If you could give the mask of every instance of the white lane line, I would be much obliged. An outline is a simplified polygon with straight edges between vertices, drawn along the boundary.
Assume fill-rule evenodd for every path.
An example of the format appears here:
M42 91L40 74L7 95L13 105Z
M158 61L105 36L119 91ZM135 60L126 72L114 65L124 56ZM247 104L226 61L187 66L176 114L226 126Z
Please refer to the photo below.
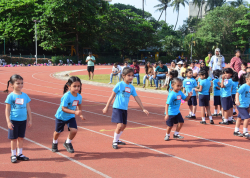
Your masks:
M59 152L57 152L55 153L77 164L85 168L90 170L91 171L102 176L106 178L111 178L111 177L101 172L94 169L93 168L86 165L74 159L63 154ZM52 150L48 147L30 139L25 137L24 139L39 146L48 150L50 151ZM5 128L0 126L1 129L8 132L8 129ZM33 112L31 112L34 114L37 114ZM2 102L1 104L3 104Z

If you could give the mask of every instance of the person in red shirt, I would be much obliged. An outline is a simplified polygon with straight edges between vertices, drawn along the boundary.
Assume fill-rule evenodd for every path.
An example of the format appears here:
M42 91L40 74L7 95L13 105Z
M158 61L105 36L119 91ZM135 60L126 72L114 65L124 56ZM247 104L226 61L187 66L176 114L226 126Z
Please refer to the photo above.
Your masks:
M137 79L137 84L139 87L140 83L140 75L139 77L140 68L137 64L137 62L134 58L133 63L130 67L134 69L134 77L138 78Z
M240 58L241 54L240 50L237 49L235 52L235 57L232 58L230 62L230 68L232 68L235 72L239 73L240 69L241 71L241 66L242 62Z

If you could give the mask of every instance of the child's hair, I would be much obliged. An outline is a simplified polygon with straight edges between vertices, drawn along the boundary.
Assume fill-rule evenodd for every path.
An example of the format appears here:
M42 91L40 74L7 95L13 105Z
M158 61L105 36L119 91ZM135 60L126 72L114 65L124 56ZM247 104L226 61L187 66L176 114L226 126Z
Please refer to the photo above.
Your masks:
M239 87L244 84L246 83L246 78L247 74L245 73L243 74L242 74L239 80L239 82L238 87Z
M158 65L158 62L153 63L156 65Z
M247 69L248 65L246 61L242 61L242 65L244 65Z
M191 69L186 69L185 75L186 74L191 71L194 71Z
M171 85L177 83L178 82L182 82L182 80L178 78L174 78L171 83Z
M170 81L172 84L173 79L177 78L178 76L178 71L177 70L173 70L169 73L171 77L169 81L169 84L170 84ZM167 91L168 89L169 91L170 85L169 85L168 85Z
M224 68L223 70L223 74L228 73L233 75L234 72L233 69L229 68Z
M245 75L245 79L250 78L250 73L246 73Z
M75 76L71 76L68 80L69 81L65 84L64 89L63 95L64 94L68 91L69 87L70 86L75 82L80 82L80 89L79 94L81 94L82 84L80 79L79 78Z
M199 75L205 75L205 79L209 78L208 77L208 72L205 70L201 70L200 72L199 70Z
M132 72L134 73L134 70L133 69L129 67L125 67L122 72L122 75L126 76L128 74Z
M16 74L15 74L11 76L10 79L7 84L7 88L4 92L8 93L9 92L8 87L9 87L9 83L13 84L12 85L18 80L23 80L23 79L20 75Z
M213 71L213 74L214 78L218 79L221 75L222 73L222 71L218 69L217 69Z
M238 73L236 72L234 72L232 76L232 81L236 82L240 79L238 77Z

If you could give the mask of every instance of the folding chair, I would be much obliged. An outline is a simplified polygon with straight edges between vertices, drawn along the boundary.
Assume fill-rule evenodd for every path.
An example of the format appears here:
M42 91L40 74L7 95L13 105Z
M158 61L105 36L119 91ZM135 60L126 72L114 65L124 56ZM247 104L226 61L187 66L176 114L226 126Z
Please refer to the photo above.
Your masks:
M113 78L114 84L115 82L116 79L116 84L117 82L118 84L119 80L118 74L116 75L114 75Z

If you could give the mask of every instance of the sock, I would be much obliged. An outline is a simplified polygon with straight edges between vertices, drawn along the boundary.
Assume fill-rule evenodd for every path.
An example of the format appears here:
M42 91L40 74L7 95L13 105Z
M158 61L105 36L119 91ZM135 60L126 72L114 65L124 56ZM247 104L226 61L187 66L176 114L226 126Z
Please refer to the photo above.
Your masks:
M178 135L179 133L180 132L175 131L174 135Z
M239 128L235 127L235 132L239 132Z
M243 128L243 133L244 133L248 132L248 128Z
M232 116L227 119L230 121L232 121Z
M219 114L222 114L220 110Z
M17 154L18 156L22 154L22 148L17 148Z
M192 116L195 116L194 112L193 114L192 112Z
M192 116L193 113L191 112L188 113Z
M68 138L67 137L66 143L71 143L72 140L71 140Z
M217 109L215 109L214 112L214 114L217 114Z
M228 119L224 119L226 118L222 119L225 121L223 122L228 122Z
M205 121L205 117L202 117L202 121Z
M233 107L233 112L235 112L235 109Z
M212 116L209 116L209 120L213 120Z
M119 135L118 133L118 142L121 135L123 132L122 130Z
M11 150L11 152L12 156L16 156L16 150Z
M58 143L58 139L56 140L53 139L53 143L56 144Z
M170 136L171 135L166 133L166 136Z
M114 136L113 142L118 142L118 139L119 135L118 137L119 133L118 135L115 131Z

